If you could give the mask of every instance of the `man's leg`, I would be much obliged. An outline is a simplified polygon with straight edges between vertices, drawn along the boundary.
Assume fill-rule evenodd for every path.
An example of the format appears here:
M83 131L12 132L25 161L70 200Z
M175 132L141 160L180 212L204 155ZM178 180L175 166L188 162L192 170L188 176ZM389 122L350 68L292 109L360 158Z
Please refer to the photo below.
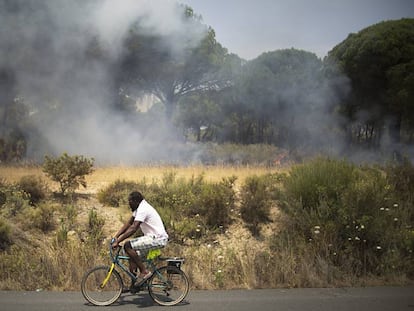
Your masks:
M126 252L130 258L129 263L130 272L135 273L135 272L138 266L142 276L143 273L144 275L148 273L140 257L137 253L132 247L130 242L129 241L125 243L124 248Z

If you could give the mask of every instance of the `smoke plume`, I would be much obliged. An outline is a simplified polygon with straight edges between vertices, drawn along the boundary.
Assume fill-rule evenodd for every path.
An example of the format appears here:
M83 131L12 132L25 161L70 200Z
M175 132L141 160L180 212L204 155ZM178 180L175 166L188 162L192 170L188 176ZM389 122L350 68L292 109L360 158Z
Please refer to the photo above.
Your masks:
M42 159L45 153L58 154L64 152L94 157L99 162L122 162L135 163L157 158L166 147L162 132L163 124L154 124L144 131L134 122L112 108L115 91L113 66L122 53L123 41L131 26L139 20L142 31L165 38L171 38L162 43L173 53L180 54L185 39L186 44L197 44L205 31L189 24L182 17L182 7L178 6L176 1L158 0L124 0L120 1L106 0L47 0L43 1L31 0L0 0L0 68L6 68L14 73L16 87L18 94L29 107L30 113L30 124L26 126L29 136L28 157L37 160ZM100 56L90 55L99 50ZM150 137L143 132L151 133Z

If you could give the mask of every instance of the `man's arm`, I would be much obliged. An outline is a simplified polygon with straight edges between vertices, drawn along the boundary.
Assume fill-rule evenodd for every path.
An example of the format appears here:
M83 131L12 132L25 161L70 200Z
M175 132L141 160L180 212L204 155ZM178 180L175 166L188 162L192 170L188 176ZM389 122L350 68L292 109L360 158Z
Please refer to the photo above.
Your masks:
M119 245L119 243L126 239L132 235L138 230L141 223L142 222L136 221L134 221L134 217L131 217L130 221L124 225L124 227L119 231L115 237L116 239L115 243L112 245L115 247Z
M120 235L124 233L133 223L134 222L134 218L132 215L129 220L126 222L125 223L115 235L114 237L117 239L118 239Z

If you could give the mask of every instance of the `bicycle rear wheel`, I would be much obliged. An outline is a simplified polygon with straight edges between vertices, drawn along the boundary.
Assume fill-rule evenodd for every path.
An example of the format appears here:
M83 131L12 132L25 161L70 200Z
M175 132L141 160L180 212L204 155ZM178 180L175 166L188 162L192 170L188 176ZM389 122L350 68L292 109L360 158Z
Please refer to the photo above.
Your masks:
M109 305L115 302L119 298L122 293L123 287L123 283L121 277L117 271L113 270L105 284L104 285L104 281L108 276L110 270L110 266L98 266L86 272L82 279L81 286L81 291L85 299L94 305L103 306Z
M148 286L149 294L154 301L160 305L166 306L170 306L175 305L183 301L183 299L187 296L189 289L189 281L185 273L181 270L175 267L168 266L164 266L156 270L153 275L148 282Z

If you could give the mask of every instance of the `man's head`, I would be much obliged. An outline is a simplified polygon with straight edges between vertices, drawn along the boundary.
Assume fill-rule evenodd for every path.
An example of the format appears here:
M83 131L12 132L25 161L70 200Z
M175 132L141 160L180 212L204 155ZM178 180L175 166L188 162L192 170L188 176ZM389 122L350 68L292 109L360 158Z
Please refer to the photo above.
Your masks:
M134 191L129 194L128 199L129 205L132 211L135 211L138 207L141 202L144 198L142 194L141 193L137 191Z

